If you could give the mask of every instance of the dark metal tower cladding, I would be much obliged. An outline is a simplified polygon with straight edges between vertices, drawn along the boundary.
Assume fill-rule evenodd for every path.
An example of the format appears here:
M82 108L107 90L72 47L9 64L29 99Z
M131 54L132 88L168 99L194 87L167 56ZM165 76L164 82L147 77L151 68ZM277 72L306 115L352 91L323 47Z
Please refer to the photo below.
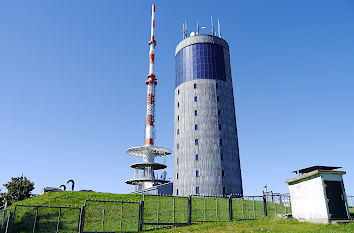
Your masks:
M214 35L199 35L199 29L197 35L193 33L178 44L175 53L176 71L174 133L174 185L173 189L174 195L235 195L242 196L243 192L239 154L238 139L235 113L233 89L230 62L229 47L226 41Z

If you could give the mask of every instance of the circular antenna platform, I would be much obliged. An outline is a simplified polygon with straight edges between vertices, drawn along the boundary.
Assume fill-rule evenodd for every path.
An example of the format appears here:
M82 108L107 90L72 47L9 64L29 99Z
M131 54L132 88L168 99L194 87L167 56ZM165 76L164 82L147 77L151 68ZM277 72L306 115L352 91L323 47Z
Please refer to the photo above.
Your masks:
M142 157L146 155L151 154L155 155L157 157L163 157L168 155L172 153L171 150L165 148L150 146L142 146L138 147L134 147L127 149L126 153L135 156Z
M136 185L140 183L148 182L152 182L161 183L163 184L171 182L169 180L157 179L132 179L130 180L125 181L126 184L131 184Z
M165 164L155 163L134 163L136 164L132 164L131 167L135 169L143 169L147 167L151 167L152 170L158 170L163 169L167 167Z

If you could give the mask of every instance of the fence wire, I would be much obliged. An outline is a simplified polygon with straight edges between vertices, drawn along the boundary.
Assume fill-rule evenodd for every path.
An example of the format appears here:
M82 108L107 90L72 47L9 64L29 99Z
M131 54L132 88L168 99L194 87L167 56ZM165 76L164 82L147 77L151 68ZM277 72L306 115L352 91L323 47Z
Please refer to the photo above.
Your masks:
M79 232L80 208L62 207L35 206L16 205L14 211L12 232L41 232L45 233L52 232Z
M105 201L87 200L85 203L85 212L83 232L129 232L138 231L139 209L139 202L109 201Z

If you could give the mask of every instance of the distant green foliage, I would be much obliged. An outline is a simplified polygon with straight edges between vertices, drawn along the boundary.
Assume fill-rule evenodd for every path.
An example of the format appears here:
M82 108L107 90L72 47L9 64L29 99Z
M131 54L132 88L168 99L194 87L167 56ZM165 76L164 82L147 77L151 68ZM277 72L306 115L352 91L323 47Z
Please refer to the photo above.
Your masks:
M25 177L12 177L10 181L7 183L3 185L7 190L7 193L3 193L2 196L4 200L9 202L9 204L14 202L16 201L20 201L28 198L31 196L31 192L34 188L34 183Z

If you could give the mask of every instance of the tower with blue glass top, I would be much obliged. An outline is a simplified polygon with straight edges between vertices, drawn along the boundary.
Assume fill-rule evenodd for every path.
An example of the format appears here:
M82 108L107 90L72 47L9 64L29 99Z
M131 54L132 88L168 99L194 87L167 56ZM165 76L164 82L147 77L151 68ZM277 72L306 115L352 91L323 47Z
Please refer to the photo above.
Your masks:
M243 195L238 139L235 111L234 96L230 63L229 44L219 36L211 35L200 35L198 30L197 34L192 32L188 38L185 33L184 39L177 46L175 52L175 63L176 69L175 92L174 139L174 182L173 189L174 195L184 196L189 195L220 196L232 195L239 196Z

